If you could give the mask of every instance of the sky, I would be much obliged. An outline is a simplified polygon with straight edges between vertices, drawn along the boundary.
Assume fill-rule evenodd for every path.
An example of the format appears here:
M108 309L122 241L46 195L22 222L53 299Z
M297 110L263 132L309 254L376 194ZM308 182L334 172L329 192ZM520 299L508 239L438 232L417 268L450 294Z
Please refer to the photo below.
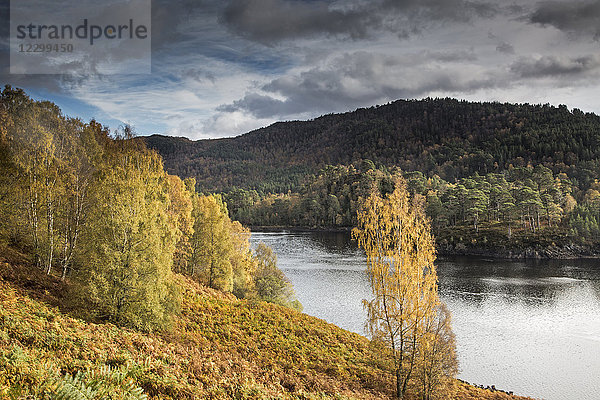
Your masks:
M401 99L448 97L477 101L565 104L569 107L600 114L600 1L460 0L351 0L341 1L311 0L153 0L151 19L151 74L103 74L93 71L46 75L11 74L9 51L9 2L0 0L0 83L23 88L34 98L54 101L69 115L87 120L94 118L113 129L123 124L131 124L139 135L157 133L199 139L236 136L278 121L311 119L324 114L348 111Z

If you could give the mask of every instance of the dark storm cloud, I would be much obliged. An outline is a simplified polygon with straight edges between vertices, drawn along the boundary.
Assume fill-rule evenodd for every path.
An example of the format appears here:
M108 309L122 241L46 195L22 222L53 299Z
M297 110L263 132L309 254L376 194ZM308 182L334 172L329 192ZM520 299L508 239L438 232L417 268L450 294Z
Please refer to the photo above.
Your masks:
M358 8L343 10L331 9L327 3L322 1L311 2L280 0L236 0L229 3L222 16L222 21L239 34L260 41L268 42L320 34L348 35L353 38L365 38L369 27L373 24L380 23L380 19Z
M579 77L583 77L589 74L600 70L600 57L588 55L582 57L570 58L551 56L546 56L539 58L521 58L515 62L510 66L510 70L522 78L559 77L564 76Z
M217 108L217 111L224 112L247 111L257 118L266 118L281 115L288 115L292 113L298 113L302 110L291 110L292 106L289 101L276 99L270 96L253 93L247 93L242 99L234 101L232 104L227 105L223 105Z
M64 94L69 94L72 89L85 85L90 78L97 79L103 79L96 70L97 63L105 59L106 55L97 60L91 56L87 58L64 64L65 70L73 72L62 74L32 74L34 75L10 74L10 57L8 43L10 23L10 2L6 0L0 0L0 83L34 90L39 89L53 93ZM152 49L154 60L158 61L165 56L163 52L183 51L179 49L181 43L188 44L196 42L190 46L196 49L200 48L198 40L194 35L181 30L180 26L189 21L192 16L212 13L214 19L218 2L212 1L184 0L152 0ZM130 58L130 52L117 47L111 49L110 57L112 62L117 62ZM53 0L51 6L44 4L44 6L68 9L73 4L73 0ZM193 72L188 68L182 76L192 78ZM205 78L211 80L210 74L205 74ZM195 78L200 78L199 72ZM131 15L136 15L134 10Z
M152 46L154 51L158 51L163 49L167 49L171 46L191 41L197 41L203 38L197 37L198 31L202 29L207 24L205 20L214 19L222 7L219 5L219 1L209 0L152 0ZM196 26L190 26L193 21L196 21Z
M362 51L337 57L329 65L312 68L295 76L285 76L273 80L261 88L263 93L251 92L233 103L221 106L218 110L224 112L245 111L258 118L282 117L302 113L315 113L321 110L340 111L401 98L423 97L434 91L448 91L469 92L483 88L488 88L497 86L496 78L486 74L478 74L472 75L463 73L461 63L456 63L453 67L448 53L440 52L434 53L426 52L405 57L376 54ZM461 57L451 58L458 62ZM462 57L471 57L467 52Z
M58 74L14 74L10 72L10 50L9 46L10 28L10 1L0 0L0 81L2 85L8 84L15 87L20 87L29 90L47 92L59 94L68 94L71 89L80 86L86 82L89 77L98 75L97 68L99 61L105 60L110 56L111 62L117 62L130 58L131 50L117 46L112 48L109 56L105 54L89 54L85 57L72 61L65 61L60 65L66 73ZM40 2L40 8L32 11L32 18L43 16L45 9L53 10L58 9L68 13L73 3L72 0L55 0L50 3ZM109 16L111 12L108 7L105 12ZM15 2L13 6L18 6L19 2ZM79 15L77 19L73 18L73 21L79 21ZM135 15L135 10L132 10L132 15Z
M478 58L474 51L459 50L457 51L449 51L445 52L435 51L426 51L422 53L420 57L418 57L421 61L426 60L432 61L453 62L476 61Z
M571 34L582 35L591 35L596 39L600 39L600 0L593 1L548 1L540 3L536 10L529 16L529 22L545 26L551 26Z
M384 0L379 10L385 12L394 11L407 15L416 16L420 16L425 19L447 21L458 21L465 22L470 20L475 17L483 17L490 18L497 14L501 10L492 2L457 0Z
M10 21L9 8L10 4L9 0L0 0L0 80L9 72L10 63L9 46L10 25ZM5 82L1 82L4 84Z
M274 43L282 40L312 37L322 35L356 39L365 39L378 32L387 31L404 37L419 31L433 21L442 22L451 21L468 22L474 17L491 17L497 13L498 9L489 3L459 0L384 0L365 2L347 2L344 7L334 6L329 1L319 0L314 1L282 0L231 0L225 9L220 20L235 32L250 39L265 43Z
M10 6L10 0L0 0L0 22L2 22L0 25L0 35L3 39L8 38L9 34L10 26L10 16L9 12Z
M514 47L509 43L505 42L501 42L496 48L497 51L501 53L510 55L515 53Z
M216 83L216 78L213 73L197 68L189 68L182 71L181 74L182 77L192 79L199 82L209 81L213 83Z

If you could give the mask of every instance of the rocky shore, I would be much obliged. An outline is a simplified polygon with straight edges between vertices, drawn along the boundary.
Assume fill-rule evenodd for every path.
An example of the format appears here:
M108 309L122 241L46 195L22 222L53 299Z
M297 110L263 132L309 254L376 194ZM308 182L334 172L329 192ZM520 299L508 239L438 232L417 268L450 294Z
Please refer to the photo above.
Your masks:
M600 258L600 249L582 245L573 244L569 244L562 246L555 245L534 247L518 248L495 248L488 246L484 247L472 246L467 246L461 243L454 245L450 244L438 245L438 254L445 256L473 256L494 258L507 259L567 259L590 258Z

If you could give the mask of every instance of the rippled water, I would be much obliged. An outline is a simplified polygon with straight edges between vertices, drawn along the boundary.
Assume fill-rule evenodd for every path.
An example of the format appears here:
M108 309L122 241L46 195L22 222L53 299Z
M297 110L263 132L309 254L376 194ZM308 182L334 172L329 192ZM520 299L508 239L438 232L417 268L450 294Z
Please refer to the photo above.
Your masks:
M461 372L459 377L472 383L490 385L519 394L551 400L570 399L600 399L600 260L569 260L518 262L464 257L460 258L442 258L437 261L440 295L452 312ZM370 289L364 271L364 258L345 233L312 233L260 232L251 234L254 245L262 241L277 252L279 266L291 280L306 313L324 319L345 329L364 334L363 327L366 316L360 301L370 297Z

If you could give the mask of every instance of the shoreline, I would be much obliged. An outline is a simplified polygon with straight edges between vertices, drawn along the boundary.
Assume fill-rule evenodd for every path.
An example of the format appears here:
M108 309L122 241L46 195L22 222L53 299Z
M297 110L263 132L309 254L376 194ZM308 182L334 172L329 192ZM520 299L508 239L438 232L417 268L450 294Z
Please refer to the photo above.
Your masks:
M275 231L282 232L288 231L293 232L313 232L317 233L321 232L326 233L350 233L353 227L323 228L308 227L288 226L255 226L249 225L248 228L253 232L271 232Z
M502 260L542 260L546 259L563 260L586 259L600 259L600 248L596 248L589 246L580 245L573 243L562 246L557 245L542 247L508 248L499 248L495 249L476 247L468 247L461 243L455 246L439 243L437 243L437 254L444 257L459 256L480 257L497 259ZM324 228L289 226L248 226L252 232L299 232L322 233L351 233L352 227Z

